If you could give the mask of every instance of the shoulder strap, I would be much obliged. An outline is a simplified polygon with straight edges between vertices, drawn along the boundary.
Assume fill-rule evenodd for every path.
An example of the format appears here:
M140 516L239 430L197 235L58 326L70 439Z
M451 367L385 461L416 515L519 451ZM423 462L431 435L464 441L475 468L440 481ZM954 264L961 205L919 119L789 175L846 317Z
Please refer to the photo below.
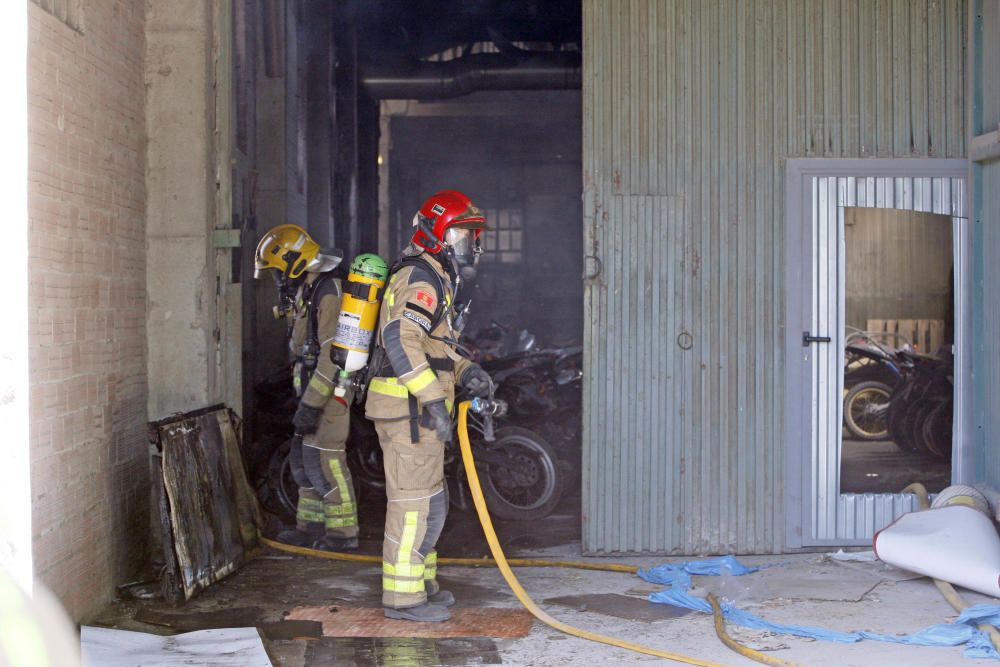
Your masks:
M315 347L317 353L319 348L318 331L318 306L323 297L329 294L339 296L340 290L338 283L333 279L333 271L322 274L311 284L305 298L307 311L307 330L306 345Z
M439 325L444 314L446 288L440 275L429 265L428 261L421 256L403 258L395 263L390 271L390 276L408 266L413 268L411 276L419 271L420 277L427 277L427 281L435 287L437 301L431 327L431 332Z
M431 332L436 328L445 314L444 305L445 286L442 278L429 264L427 260L420 256L403 258L394 263L390 269L387 278L387 285L394 275L404 268L412 266L413 272L418 272L421 279L425 278L434 288L438 298L431 326ZM385 372L389 362L379 333L374 342L364 382L366 388L373 378ZM380 330L380 322L376 326L376 330ZM358 392L357 396L362 396L363 392Z

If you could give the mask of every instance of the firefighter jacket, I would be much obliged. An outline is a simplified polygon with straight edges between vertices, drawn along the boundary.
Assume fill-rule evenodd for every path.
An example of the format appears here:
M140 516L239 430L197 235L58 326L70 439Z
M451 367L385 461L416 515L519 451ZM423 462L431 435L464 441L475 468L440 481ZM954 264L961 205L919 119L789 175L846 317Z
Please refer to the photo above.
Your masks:
M383 348L385 360L370 383L366 403L366 417L375 420L417 419L423 410L423 405L444 399L450 408L454 400L456 382L472 362L459 355L445 339L454 340L459 334L452 331L449 310L455 295L449 276L434 260L421 255L422 261L411 260L391 275L381 306L377 344Z
M305 283L301 286L296 297L294 322L289 342L289 350L293 365L293 380L296 394L306 406L318 408L324 407L332 395L339 370L332 360L330 350L337 328L341 299L341 282L329 273L308 273Z

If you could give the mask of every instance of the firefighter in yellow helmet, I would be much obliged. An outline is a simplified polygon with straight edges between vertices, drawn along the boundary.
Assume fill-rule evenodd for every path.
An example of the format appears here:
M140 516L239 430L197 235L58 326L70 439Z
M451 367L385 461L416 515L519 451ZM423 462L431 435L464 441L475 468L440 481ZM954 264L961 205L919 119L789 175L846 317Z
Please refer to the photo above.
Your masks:
M417 229L401 260L393 267L381 307L377 345L371 361L373 379L369 382L365 414L374 421L384 456L388 502L383 547L383 608L386 617L416 621L444 621L450 617L447 607L455 603L454 595L438 586L436 545L449 508L444 486L444 450L452 431L452 405L457 381L475 396L488 396L490 378L477 364L459 355L455 349L465 312L454 304L461 284L472 280L479 251L478 238L487 221L464 193L445 190L428 199L414 218Z
M358 548L358 522L353 485L346 459L346 442L349 432L351 392L343 396L333 396L338 370L331 358L330 347L336 332L342 294L340 280L332 275L342 258L340 251L322 249L301 227L285 223L268 231L258 245L255 258L255 277L270 269L278 286L279 302L276 315L289 319L288 337L294 389L299 401L293 420L295 431L290 453L291 469L299 490L295 530L282 531L279 541L335 551Z

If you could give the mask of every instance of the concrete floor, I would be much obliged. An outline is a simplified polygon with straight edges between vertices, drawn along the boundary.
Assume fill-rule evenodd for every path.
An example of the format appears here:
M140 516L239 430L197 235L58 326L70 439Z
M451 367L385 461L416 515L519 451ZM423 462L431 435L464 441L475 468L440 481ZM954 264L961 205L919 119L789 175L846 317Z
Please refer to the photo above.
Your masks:
M909 633L956 616L927 579L912 579L879 563L838 563L816 553L740 558L748 564L786 563L780 567L737 578L695 577L696 585L718 592L768 620L848 630L864 629L884 633ZM147 600L117 600L93 624L165 634L210 627L255 625L266 629L296 607L314 605L379 606L380 567L300 557L265 549L238 573L178 608ZM519 568L517 574L532 597L556 617L572 625L732 666L756 664L734 653L718 642L709 616L694 613L677 616L672 608L644 601L649 592L660 589L628 574L542 568ZM658 659L567 636L536 622L528 636L518 639L269 639L264 642L276 666L285 667L332 665L458 665L495 664L545 666L596 664L667 663ZM962 658L962 648L913 647L868 641L853 645L804 640L733 628L733 634L746 644L803 665L906 665L914 667L995 664ZM511 555L580 559L578 499L569 499L545 522L502 522L497 528ZM460 607L518 607L518 603L495 569L442 567L440 581L456 594ZM441 555L482 555L487 551L477 524L471 515L453 511L441 543ZM362 552L378 553L381 530L376 515L362 514ZM548 600L584 594L614 594L615 608L598 612L596 601ZM654 557L611 559L647 567L677 559ZM969 602L984 602L988 599L968 593ZM405 658L400 658L399 646L405 645Z
M950 484L951 466L949 462L914 453L904 453L891 441L868 442L844 439L843 444L841 474L841 491L847 493L896 493L911 483L920 482L932 493L937 493Z

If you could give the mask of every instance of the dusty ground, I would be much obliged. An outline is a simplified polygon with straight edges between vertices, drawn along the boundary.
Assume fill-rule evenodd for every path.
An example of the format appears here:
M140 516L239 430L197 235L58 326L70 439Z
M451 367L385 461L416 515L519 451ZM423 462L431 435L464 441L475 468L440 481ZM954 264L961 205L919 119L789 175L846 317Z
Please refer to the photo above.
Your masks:
M152 600L120 600L110 606L93 624L165 634L210 627L259 626L275 665L286 667L330 665L456 665L497 664L543 666L600 664L669 663L658 659L570 637L536 622L527 637L519 639L277 639L292 626L281 622L292 608L312 605L379 606L380 568L375 565L347 563L294 556L266 549L238 573L176 609ZM927 579L912 579L879 563L838 563L818 553L740 558L748 564L785 563L781 566L739 578L695 577L696 585L720 593L768 620L848 630L864 629L884 633L908 633L956 616ZM647 593L658 589L629 574L525 567L516 571L527 591L553 615L569 624L732 666L756 664L733 653L717 640L709 617L646 602ZM867 641L852 646L732 629L743 643L802 665L860 666L903 665L918 667L995 664L962 658L962 648L913 647ZM547 522L528 525L505 522L498 528L512 555L579 559L578 509L571 499ZM441 583L455 593L460 607L516 607L518 603L496 570L442 567ZM473 517L454 512L441 545L441 555L482 555L487 551ZM363 515L363 552L379 553L378 513ZM677 559L655 558L614 559L647 567ZM967 593L970 602L983 602L987 599ZM579 599L595 593L605 596Z

